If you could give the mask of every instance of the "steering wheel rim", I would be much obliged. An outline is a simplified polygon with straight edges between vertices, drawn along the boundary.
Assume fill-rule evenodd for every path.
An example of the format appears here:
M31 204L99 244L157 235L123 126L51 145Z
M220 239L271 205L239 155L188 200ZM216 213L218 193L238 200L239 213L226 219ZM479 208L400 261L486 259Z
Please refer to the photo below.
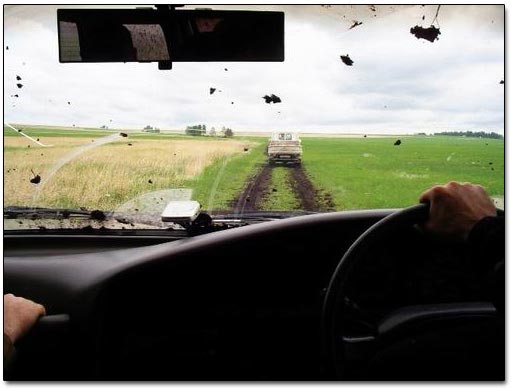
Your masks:
M324 300L321 317L321 339L324 354L329 372L335 376L341 375L343 370L343 356L340 351L336 337L340 331L337 332L337 319L340 315L345 286L353 268L360 258L364 257L365 255L375 243L395 231L406 226L421 223L427 220L429 213L429 204L418 204L403 209L393 213L376 223L364 232L349 248L339 262L332 276L327 289Z

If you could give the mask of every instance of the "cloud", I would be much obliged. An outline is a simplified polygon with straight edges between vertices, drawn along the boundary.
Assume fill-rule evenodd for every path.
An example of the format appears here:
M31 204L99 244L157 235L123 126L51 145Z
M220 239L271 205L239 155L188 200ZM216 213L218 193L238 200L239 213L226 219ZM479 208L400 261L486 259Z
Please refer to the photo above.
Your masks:
M504 86L498 83L504 76L504 8L500 6L442 6L438 18L442 34L434 43L416 39L408 29L417 24L429 25L436 11L436 6L378 6L374 13L367 6L274 6L268 8L286 11L286 61L282 63L175 63L171 71L159 71L156 64L59 64L58 59L55 6L5 6L5 43L10 48L5 53L4 86L5 120L20 123L99 126L113 120L112 127L139 128L148 124L164 128L182 128L187 124L204 123L209 127L229 126L235 129L265 131L280 128L312 131L373 132L377 133L475 129L491 130L504 133ZM282 98L283 104L266 105L261 96L273 92ZM339 58L348 53L355 62L352 67L345 66ZM14 81L17 74L22 75L24 87L18 91ZM353 19L363 21L362 25L348 31ZM212 95L208 93L210 86L222 90ZM13 100L10 95L19 92L21 98Z

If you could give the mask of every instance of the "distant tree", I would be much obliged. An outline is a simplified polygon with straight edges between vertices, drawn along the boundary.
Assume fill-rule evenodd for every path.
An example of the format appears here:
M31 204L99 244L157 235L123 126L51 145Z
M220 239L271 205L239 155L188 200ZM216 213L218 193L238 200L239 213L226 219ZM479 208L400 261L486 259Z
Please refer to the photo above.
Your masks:
M212 136L216 136L216 129L213 127L212 126L209 132L209 135Z
M108 126L104 125L103 125L99 128L104 129L108 129Z
M224 132L224 136L227 137L233 137L234 135L233 130L229 128L226 128Z
M153 127L149 125L148 125L144 127L142 131L144 132L151 133L160 133L160 129L156 127Z
M206 135L206 126L201 124L197 125L187 126L185 131L186 135L197 136L201 136Z

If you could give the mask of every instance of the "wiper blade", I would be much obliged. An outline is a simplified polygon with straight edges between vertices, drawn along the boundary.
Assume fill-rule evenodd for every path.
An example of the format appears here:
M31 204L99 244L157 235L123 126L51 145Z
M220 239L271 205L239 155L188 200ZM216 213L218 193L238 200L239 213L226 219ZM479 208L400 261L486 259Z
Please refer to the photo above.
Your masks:
M128 228L139 228L142 226L157 228L166 228L168 225L160 221L160 215L148 214L140 214L136 215L127 213L108 212L99 210L88 210L84 208L78 209L56 208L32 207L9 206L4 208L4 218L6 219L55 220L63 221L67 219L84 223L92 221L102 223L118 223L124 225Z
M168 224L161 222L157 215L147 214L139 214L135 215L126 213L106 212L98 210L55 208L9 206L4 208L4 227L8 220L18 224L9 224L11 231L17 227L23 226L23 229L37 228L45 230L57 230L70 229L83 231L88 229L95 230L102 229L106 230L111 229L125 229L129 230L136 229L160 229L169 228Z
M317 212L303 211L262 211L258 212L253 212L235 213L212 215L212 217L214 222L220 222L224 220L229 221L233 220L250 221L264 221L284 219L287 218L312 214L314 214Z
M77 217L90 218L98 220L102 218L101 214L103 214L103 221L106 217L102 211L91 211L80 209L53 208L31 207L9 206L4 208L4 218L14 219L19 218L62 218L66 219L72 217Z

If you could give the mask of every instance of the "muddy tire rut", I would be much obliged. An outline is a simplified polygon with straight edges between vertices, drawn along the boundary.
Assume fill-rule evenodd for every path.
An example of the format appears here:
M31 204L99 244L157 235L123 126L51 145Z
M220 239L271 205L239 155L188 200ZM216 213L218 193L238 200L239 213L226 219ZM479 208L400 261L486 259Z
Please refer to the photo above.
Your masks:
M334 211L335 205L330 194L315 188L302 166L293 166L287 167L288 171L287 177L290 190L293 191L299 202L299 209L305 211L321 212ZM263 164L255 175L249 180L244 189L236 199L232 203L235 213L241 214L249 212L262 210L262 205L271 193L271 189L273 165Z

